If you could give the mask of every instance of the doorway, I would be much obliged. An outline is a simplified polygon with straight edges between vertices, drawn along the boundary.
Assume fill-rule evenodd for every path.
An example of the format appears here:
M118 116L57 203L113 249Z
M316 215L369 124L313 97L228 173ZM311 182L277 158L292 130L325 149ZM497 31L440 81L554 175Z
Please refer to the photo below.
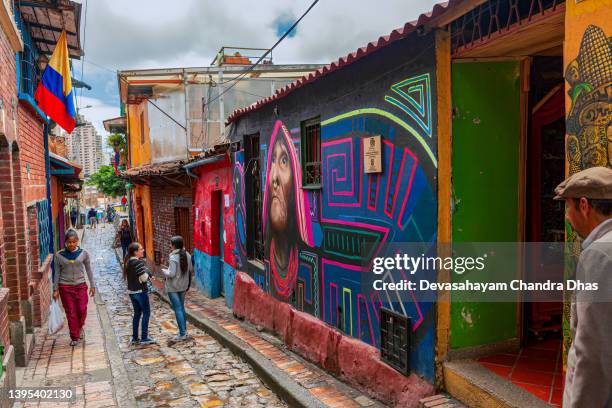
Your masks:
M184 246L187 251L191 253L192 251L192 235L190 231L191 220L189 208L183 207L174 207L175 234L183 237L184 242Z
M565 96L562 72L563 62L561 57L534 57L531 65L529 104L529 132L527 142L528 157L527 174L528 181L526 202L527 214L525 229L527 242L563 243L565 239L564 202L553 200L553 191L557 184L565 178ZM524 303L522 345L527 346L538 344L546 340L550 342L562 340L562 330L563 306L562 302ZM546 276L538 277L539 282L549 279L560 282L563 276L557 276L559 270L542 271Z
M219 293L223 296L225 296L224 287L224 270L223 266L224 252L223 246L224 242L223 235L224 231L223 224L223 212L222 199L223 195L221 190L215 190L211 192L211 271L213 288L216 286L214 293Z

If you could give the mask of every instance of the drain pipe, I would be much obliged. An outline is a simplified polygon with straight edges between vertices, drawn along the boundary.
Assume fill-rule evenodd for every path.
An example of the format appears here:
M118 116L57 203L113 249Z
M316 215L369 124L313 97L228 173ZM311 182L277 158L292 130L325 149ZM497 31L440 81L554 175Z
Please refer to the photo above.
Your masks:
M49 138L49 126L45 122L44 127L44 132L43 136L44 140L45 160L45 168L47 196L48 220L48 231L50 239L49 246L48 250L50 254L54 254L54 244L53 221L51 189L51 172L50 161ZM56 275L55 274L54 262L51 263L52 272L52 276Z

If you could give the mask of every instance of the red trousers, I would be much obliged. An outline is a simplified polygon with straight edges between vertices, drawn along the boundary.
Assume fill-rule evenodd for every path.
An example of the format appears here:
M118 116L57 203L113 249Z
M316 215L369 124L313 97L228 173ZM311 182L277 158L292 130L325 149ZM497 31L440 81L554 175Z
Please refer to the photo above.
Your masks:
M71 340L79 340L82 327L84 326L87 314L88 294L87 292L88 288L86 283L76 285L59 285L59 292L63 307L66 314Z

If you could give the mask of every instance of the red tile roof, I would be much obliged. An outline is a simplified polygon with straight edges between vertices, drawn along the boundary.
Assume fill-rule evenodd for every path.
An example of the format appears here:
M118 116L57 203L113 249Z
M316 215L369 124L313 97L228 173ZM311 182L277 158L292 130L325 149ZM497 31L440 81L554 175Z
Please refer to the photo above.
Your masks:
M233 123L236 119L244 114L258 109L267 104L284 97L293 91L307 84L315 81L328 74L344 67L398 40L405 38L418 27L428 23L431 20L440 16L460 3L464 2L464 0L450 0L447 2L436 4L430 12L421 14L417 20L407 23L401 28L395 29L388 35L379 37L378 41L370 43L322 68L310 73L280 89L277 90L274 95L260 100L244 108L238 109L232 112L227 118L226 125Z

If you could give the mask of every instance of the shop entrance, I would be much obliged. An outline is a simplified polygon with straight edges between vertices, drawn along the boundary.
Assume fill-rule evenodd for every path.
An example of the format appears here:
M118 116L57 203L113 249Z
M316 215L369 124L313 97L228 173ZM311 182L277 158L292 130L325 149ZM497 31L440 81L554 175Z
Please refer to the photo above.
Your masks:
M530 81L529 106L529 129L527 141L528 163L527 167L526 222L526 240L530 242L565 242L564 202L553 200L553 191L557 184L565 178L564 142L565 136L565 99L562 72L563 60L559 57L537 57L532 59ZM523 304L523 318L522 345L527 346L547 341L561 342L562 330L563 306L562 302L541 302ZM552 276L541 276L542 280L551 279L559 282L562 277L556 275L559 271L545 272Z
M456 41L453 50L452 83L453 126L452 130L453 242L563 242L565 238L564 203L552 200L554 187L565 178L565 91L563 73L564 10L552 8L543 11L538 20L524 21L520 27L495 32L466 44ZM563 385L562 362L562 337L563 303L523 303L519 297L514 303L463 303L454 298L451 307L451 359L471 358L490 371L552 405L560 404ZM452 38L458 40L466 31L458 24ZM517 259L516 278L523 277L523 266Z

